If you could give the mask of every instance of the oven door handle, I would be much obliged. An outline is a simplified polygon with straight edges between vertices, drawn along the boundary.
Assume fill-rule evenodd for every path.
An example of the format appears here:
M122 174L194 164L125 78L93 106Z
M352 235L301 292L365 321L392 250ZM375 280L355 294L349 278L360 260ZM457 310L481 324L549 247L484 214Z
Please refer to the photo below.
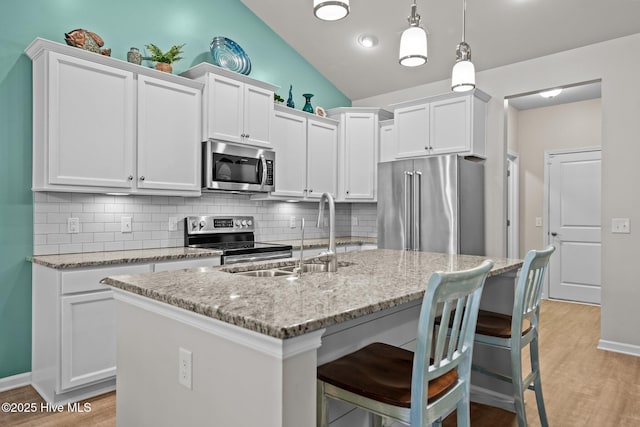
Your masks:
M260 153L260 159L262 163L262 171L261 184L261 188L265 188L264 187L266 183L267 173L267 163L264 155Z

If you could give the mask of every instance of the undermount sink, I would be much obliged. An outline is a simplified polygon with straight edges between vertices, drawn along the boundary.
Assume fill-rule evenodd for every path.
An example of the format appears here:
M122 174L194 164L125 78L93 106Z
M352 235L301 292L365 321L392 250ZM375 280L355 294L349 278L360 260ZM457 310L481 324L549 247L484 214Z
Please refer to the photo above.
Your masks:
M237 272L235 274L239 275L255 277L270 277L289 276L293 275L293 271L273 270L255 270L251 271Z
M265 269L244 271L222 270L229 273L246 276L255 277L283 277L295 275L297 271L298 265L293 265L269 269ZM323 263L311 263L303 265L302 273L327 272L328 268L328 265ZM351 262L338 262L338 267L345 267L355 264Z

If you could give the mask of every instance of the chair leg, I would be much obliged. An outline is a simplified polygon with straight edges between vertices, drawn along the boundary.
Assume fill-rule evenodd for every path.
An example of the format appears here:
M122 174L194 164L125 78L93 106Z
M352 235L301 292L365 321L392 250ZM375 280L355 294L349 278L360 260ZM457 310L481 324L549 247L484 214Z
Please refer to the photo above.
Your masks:
M539 362L539 356L538 341L536 336L530 344L530 350L532 370L535 374L534 381L534 388L540 421L542 427L548 427L548 421L544 402L541 381L541 376Z
M512 346L511 351L511 359L512 381L514 392L514 401L518 424L519 427L526 427L527 423L524 399L524 390L522 378L522 371L521 350L520 346Z
M464 397L466 398L461 399L458 403L456 408L457 418L457 427L470 427L470 403L469 396Z
M325 383L321 381L317 381L317 385L316 400L317 400L316 415L317 420L316 423L317 427L328 427L328 411L327 398L324 392L324 385Z

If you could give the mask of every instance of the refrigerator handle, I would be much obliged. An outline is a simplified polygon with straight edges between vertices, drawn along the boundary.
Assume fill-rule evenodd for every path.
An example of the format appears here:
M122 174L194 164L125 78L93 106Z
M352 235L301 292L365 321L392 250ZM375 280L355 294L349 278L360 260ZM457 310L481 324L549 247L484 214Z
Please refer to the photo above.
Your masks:
M406 250L412 249L412 245L411 240L412 236L411 229L411 216L412 208L413 188L412 184L413 178L413 173L408 171L404 171L404 187L403 191L404 195L404 212L403 249Z
M414 220L413 222L414 226L413 249L417 251L421 250L420 231L420 224L422 220L421 214L422 198L422 172L418 171L414 171L414 183L413 187L414 191L413 202L413 214Z

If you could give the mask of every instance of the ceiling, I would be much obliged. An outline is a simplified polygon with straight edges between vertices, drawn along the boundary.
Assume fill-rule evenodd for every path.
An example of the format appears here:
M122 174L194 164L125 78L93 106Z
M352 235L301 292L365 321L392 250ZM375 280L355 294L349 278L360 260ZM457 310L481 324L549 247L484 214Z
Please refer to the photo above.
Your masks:
M455 47L461 41L462 21L462 0L417 0L418 13L422 16L421 24L428 32L429 63L419 67L409 68L397 64L400 35L407 26L407 17L410 11L411 0L351 0L351 13L343 20L332 22L321 21L313 16L311 0L240 0L351 100L357 100L393 91L450 78L451 69L455 61ZM472 59L478 71L484 70L640 32L640 0L467 0L466 40L472 48ZM356 41L361 34L374 34L380 42L375 48L363 49Z
M601 81L563 87L561 93L551 98L544 98L537 92L529 94L525 94L508 98L509 105L518 110L525 110L544 107L561 104L583 101L601 97Z

